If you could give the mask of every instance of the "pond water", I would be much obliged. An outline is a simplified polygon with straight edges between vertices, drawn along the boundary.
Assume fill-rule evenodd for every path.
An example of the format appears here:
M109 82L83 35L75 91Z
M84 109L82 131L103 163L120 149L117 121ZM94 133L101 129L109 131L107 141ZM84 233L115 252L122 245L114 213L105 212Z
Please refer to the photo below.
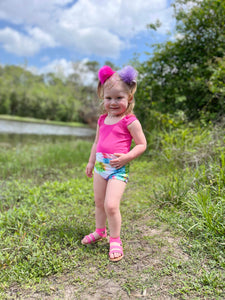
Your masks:
M14 121L4 120L0 120L0 147L2 143L6 143L13 144L29 142L37 142L50 141L52 142L62 140L73 140L74 138L91 139L95 136L95 130L90 128L78 127L54 125L33 123L27 122Z
M0 133L22 134L27 134L48 135L58 135L65 136L65 135L86 137L94 135L94 130L89 128L76 127L68 126L53 125L45 124L32 123L16 121L0 120Z

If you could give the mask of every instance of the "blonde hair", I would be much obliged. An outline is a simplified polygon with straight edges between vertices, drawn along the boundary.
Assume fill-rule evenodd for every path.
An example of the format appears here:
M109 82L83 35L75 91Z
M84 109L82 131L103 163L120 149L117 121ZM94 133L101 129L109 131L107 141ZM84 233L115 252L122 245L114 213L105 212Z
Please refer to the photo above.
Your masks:
M104 88L106 87L111 88L118 82L124 83L123 84L128 94L130 100L131 99L133 100L129 101L128 102L128 106L125 112L126 116L128 114L132 114L134 109L135 103L134 95L136 91L137 87L137 82L135 81L131 82L131 84L128 84L124 82L121 78L118 73L115 73L105 81L103 85L99 80L98 84L97 91L98 98L102 100L104 99ZM102 113L106 113L103 103L102 101L101 106L101 111Z

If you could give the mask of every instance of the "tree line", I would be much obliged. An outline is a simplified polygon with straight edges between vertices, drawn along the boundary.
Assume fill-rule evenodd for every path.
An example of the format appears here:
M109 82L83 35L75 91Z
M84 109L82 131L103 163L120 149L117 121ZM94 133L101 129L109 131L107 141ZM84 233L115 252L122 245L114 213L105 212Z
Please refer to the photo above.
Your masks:
M224 115L225 105L225 0L197 0L193 1L185 0L176 0L173 5L176 22L176 36L161 44L156 44L148 59L141 64L137 59L131 62L139 71L138 89L136 95L136 113L145 126L148 126L157 114L181 115L188 120L204 118L206 122L210 120L218 120ZM82 121L91 124L96 121L99 103L95 92L97 81L96 74L100 66L97 61L88 61L85 71L96 75L93 84L84 84L76 70L78 64L74 63L74 73L66 78L62 78L52 73L45 75L34 75L23 67L15 66L0 66L0 114L18 115L44 119L66 121ZM150 30L157 30L161 23L147 25ZM110 62L105 62L117 69Z
M35 118L62 121L78 121L81 119L82 99L87 97L88 92L86 88L78 85L74 80L74 76L71 76L65 80L55 74L51 73L44 75L36 75L28 71L24 67L16 66L6 66L4 67L0 67L0 113L3 114L14 115L26 117L27 116Z

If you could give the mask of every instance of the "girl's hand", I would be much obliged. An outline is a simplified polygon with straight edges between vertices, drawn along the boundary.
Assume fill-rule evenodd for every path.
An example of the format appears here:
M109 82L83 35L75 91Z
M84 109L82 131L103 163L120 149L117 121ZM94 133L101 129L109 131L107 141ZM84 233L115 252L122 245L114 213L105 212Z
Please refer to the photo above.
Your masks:
M93 172L94 166L96 164L89 162L86 167L86 175L91 178L93 176Z
M117 158L113 159L110 161L110 165L115 168L118 169L122 167L128 163L129 162L128 155L123 153L114 153L115 156L117 156Z

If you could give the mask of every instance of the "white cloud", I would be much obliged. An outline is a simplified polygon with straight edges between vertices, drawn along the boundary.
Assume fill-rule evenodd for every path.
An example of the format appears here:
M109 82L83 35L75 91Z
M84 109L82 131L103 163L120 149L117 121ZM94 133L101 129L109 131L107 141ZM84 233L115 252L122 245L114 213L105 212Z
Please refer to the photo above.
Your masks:
M77 33L77 35L78 41L75 42L77 47L84 53L89 54L94 53L103 57L106 52L107 56L114 57L118 57L119 53L123 46L123 42L114 34L113 34L106 30L102 29L100 33L98 28L93 28L89 27L84 29L80 29Z
M130 40L135 36L146 30L146 25L159 19L162 23L159 33L164 34L171 29L172 23L172 11L167 6L167 0L137 0L133 2L129 0L80 0L76 1L68 0L48 0L44 1L32 0L22 0L18 1L12 0L0 0L0 18L12 23L16 24L23 29L23 33L19 32L14 29L7 28L0 30L0 40L5 50L21 55L31 55L37 52L44 47L53 47L57 45L64 47L68 47L86 55L93 54L109 58L114 58L118 57L122 49L131 47Z
M85 65L88 61L88 59L86 58L79 62L73 63L75 62L68 61L64 59L55 60L48 64L38 70L34 67L30 67L27 69L36 74L41 74L54 73L60 77L63 78L63 77L67 77L72 74L77 74L80 79L84 85L89 85L93 84L95 77L96 73L95 75L94 73L89 71L87 66Z
M45 0L47 1L39 0L22 0L18 1L12 0L0 0L0 19L7 20L15 24L22 24L24 23L30 25L42 25L46 22L52 18L56 18L61 12L67 4L68 4L74 1L70 0Z
M38 70L39 75L40 74L53 73L60 74L67 77L68 76L74 72L73 63L70 61L65 60L67 59L60 59L58 60L54 60L48 64Z
M56 45L54 41L51 36L46 33L44 33L41 29L37 28L28 29L27 31L28 35L23 34L8 27L4 28L4 29L0 30L0 43L2 43L5 50L12 53L23 56L29 56L33 55L38 52L41 48L48 47L52 47Z
M47 47L45 46L52 47L53 47L57 45L57 44L52 37L47 33L36 27L34 28L28 28L27 31L29 35L34 41L38 41L40 45L40 46Z
M0 31L0 42L2 43L5 50L12 53L23 56L23 55L27 55L28 56L32 55L40 50L40 45L36 42L34 42L31 38L24 35L10 28L6 27L5 29L1 30Z

